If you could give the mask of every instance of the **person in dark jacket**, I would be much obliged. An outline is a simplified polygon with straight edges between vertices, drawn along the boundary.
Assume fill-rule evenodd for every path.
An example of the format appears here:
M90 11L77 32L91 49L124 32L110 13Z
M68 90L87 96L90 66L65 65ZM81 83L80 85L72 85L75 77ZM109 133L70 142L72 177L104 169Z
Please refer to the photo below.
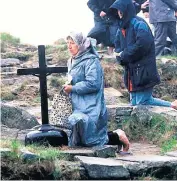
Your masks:
M116 34L117 28L117 23L114 18L110 16L108 11L110 6L112 5L115 0L89 0L87 3L87 4L90 9L94 14L94 21L95 25L88 34L87 36L90 37L94 38L97 40L97 44L101 44L104 46L109 47L108 52L111 54L113 52L114 46L114 39Z
M177 0L150 0L149 3L149 9L150 23L154 25L154 29L155 45L155 52L156 56L160 56L165 48L166 42L167 37L169 37L171 40L173 44L173 48L172 52L176 53L177 55L177 40L176 27L177 7Z
M116 0L110 8L112 13L118 19L119 23L119 27L118 31L116 35L115 47L116 57L117 61L125 68L125 73L124 78L126 87L130 93L130 100L132 105L140 105L138 104L147 105L153 105L171 107L177 108L177 100L172 103L158 99L152 97L152 92L154 86L160 83L159 75L157 71L155 55L155 50L154 39L151 31L145 20L137 16L136 17L135 9L133 5L132 0Z

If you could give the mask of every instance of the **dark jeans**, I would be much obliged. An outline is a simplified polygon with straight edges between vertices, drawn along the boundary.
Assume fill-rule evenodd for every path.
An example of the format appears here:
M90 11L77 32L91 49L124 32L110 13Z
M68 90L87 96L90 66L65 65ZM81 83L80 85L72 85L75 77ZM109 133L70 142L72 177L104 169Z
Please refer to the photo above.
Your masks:
M170 21L172 22L160 22L153 24L154 26L155 31L154 29L155 46L155 52L156 56L160 56L162 53L165 47L166 43L166 40L168 36L171 40L173 45L173 49L175 50L171 50L175 53L176 53L177 47L177 41L176 26L176 22L174 21Z

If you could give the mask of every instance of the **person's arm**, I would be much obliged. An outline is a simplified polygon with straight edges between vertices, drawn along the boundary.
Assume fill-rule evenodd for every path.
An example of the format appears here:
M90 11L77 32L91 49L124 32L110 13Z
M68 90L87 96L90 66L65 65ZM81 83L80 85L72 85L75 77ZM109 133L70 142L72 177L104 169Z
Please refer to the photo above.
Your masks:
M120 56L120 58L121 64L125 65L126 64L135 62L140 60L143 56L147 55L152 46L152 45L154 42L154 40L150 30L148 26L145 22L141 22L137 24L136 23L135 31L135 36L136 40L134 44L124 49Z
M87 4L91 11L92 11L97 14L100 14L101 10L102 11L99 7L96 0L89 0L87 3Z
M140 4L135 1L133 1L133 2L135 9L137 15L141 10L141 4Z
M121 47L120 44L120 31L118 28L116 35L114 43L115 47L114 55L118 63L121 64L120 59L120 53L122 53Z
M137 15L141 10L146 8L149 4L149 0L143 1L141 1L133 0L133 2L136 12Z
M169 7L175 11L177 11L177 0L162 0L162 2L163 2L169 6Z
M100 90L102 79L102 72L101 67L95 59L89 59L91 60L87 61L87 64L85 68L85 80L77 83L76 84L72 86L72 88L71 92L76 92L78 94L87 94L97 92Z

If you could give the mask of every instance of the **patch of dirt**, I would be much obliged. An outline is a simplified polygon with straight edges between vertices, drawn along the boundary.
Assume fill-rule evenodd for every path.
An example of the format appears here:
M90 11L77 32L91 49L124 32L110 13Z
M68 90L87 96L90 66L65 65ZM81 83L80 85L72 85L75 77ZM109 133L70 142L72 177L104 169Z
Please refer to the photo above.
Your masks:
M133 155L137 156L144 155L160 155L160 147L156 145L147 143L139 142L132 142L130 146L130 151Z

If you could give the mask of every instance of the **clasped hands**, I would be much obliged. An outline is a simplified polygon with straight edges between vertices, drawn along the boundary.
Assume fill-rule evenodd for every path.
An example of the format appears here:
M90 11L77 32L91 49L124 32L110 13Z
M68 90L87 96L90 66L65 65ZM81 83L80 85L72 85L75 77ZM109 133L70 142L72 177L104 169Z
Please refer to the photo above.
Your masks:
M72 90L72 85L63 85L63 89L68 95Z

